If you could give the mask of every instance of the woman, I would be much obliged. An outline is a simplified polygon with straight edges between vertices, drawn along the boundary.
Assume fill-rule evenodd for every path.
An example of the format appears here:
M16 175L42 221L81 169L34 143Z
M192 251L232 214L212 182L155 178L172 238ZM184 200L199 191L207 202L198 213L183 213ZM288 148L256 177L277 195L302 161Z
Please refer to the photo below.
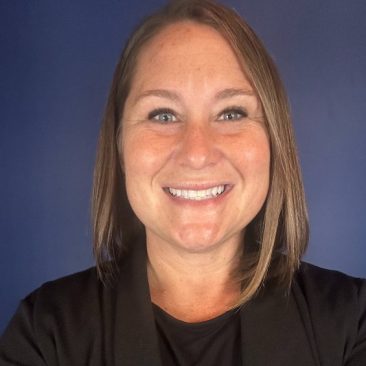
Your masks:
M94 220L96 268L46 284L31 294L23 301L3 337L0 347L1 365L258 365L364 365L366 361L366 287L364 281L299 263L308 239L307 216L301 179L285 93L274 65L261 43L248 25L232 10L207 0L175 1L144 21L131 37L117 66L101 132L94 186Z

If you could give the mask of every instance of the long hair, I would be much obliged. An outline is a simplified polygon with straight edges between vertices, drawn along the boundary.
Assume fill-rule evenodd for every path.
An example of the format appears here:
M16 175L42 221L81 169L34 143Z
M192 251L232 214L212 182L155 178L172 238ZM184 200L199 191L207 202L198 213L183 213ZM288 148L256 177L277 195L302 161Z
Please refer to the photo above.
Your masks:
M103 281L108 281L118 268L117 264L131 243L144 233L144 228L133 212L127 198L123 172L118 151L118 137L123 117L124 105L129 92L138 56L144 45L167 26L182 21L191 21L210 26L222 35L234 51L245 73L257 94L263 109L265 124L270 142L271 157L270 172L270 187L264 206L247 228L245 232L243 257L236 275L243 285L239 304L243 304L253 296L270 273L274 275L280 283L290 286L293 275L300 263L300 259L306 248L308 240L308 219L303 187L286 93L274 63L260 40L251 28L234 10L210 0L180 0L171 2L159 11L145 19L131 36L124 49L116 68L101 129L94 176L93 207L94 251L99 275Z

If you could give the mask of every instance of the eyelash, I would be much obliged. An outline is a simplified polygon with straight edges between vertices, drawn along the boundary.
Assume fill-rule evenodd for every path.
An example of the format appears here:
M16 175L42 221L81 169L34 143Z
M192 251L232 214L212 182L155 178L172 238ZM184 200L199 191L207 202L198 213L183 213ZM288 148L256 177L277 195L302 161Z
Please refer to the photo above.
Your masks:
M176 122L177 118L175 114L171 109L165 108L161 108L151 111L148 115L148 119L150 120L154 120L158 122L163 123ZM162 115L171 115L171 116L176 119L173 121L160 120L158 117Z
M219 115L219 116L218 120L233 121L233 120L237 121L242 119L248 117L248 114L246 110L241 107L231 107L224 109ZM234 114L239 115L241 116L231 119L226 119L221 117L225 115L226 114Z
M148 120L152 120L165 124L172 122L177 122L177 118L175 112L172 110L168 108L157 108L159 109L155 109L148 114ZM241 107L231 107L224 109L218 116L218 120L220 121L224 120L225 121L237 121L242 119L248 117L248 114L246 110ZM168 115L175 120L170 120L158 119L160 118L158 117L164 115ZM226 118L222 117L226 114L226 115L230 114L234 114L237 116L234 118Z

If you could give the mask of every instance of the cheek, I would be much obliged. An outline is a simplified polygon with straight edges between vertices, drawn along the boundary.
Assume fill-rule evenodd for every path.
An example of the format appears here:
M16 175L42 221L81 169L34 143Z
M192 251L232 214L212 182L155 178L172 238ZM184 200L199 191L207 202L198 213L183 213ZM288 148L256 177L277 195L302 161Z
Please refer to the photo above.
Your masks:
M246 177L250 177L253 173L254 177L258 175L269 178L270 166L270 149L268 140L267 136L263 133L259 134L254 134L249 138L243 139L235 148L235 157L238 163L237 164L239 168L243 173Z
M126 177L131 176L141 176L139 177L148 176L152 177L163 166L169 155L171 150L170 143L166 140L153 134L142 131L126 132L122 142L121 156L124 166Z
M244 154L244 158L249 169L254 172L257 172L258 174L269 175L270 165L270 153L269 149L267 145L254 146Z

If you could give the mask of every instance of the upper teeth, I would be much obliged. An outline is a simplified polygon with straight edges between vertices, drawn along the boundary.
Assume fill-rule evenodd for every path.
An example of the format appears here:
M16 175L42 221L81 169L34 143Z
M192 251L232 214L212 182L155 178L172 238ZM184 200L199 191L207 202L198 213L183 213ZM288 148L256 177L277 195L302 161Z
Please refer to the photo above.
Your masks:
M180 197L185 199L196 200L202 200L212 198L217 196L224 192L225 188L224 184L219 186L216 186L208 189L202 190L181 189L169 188L168 189L171 194L176 197Z

